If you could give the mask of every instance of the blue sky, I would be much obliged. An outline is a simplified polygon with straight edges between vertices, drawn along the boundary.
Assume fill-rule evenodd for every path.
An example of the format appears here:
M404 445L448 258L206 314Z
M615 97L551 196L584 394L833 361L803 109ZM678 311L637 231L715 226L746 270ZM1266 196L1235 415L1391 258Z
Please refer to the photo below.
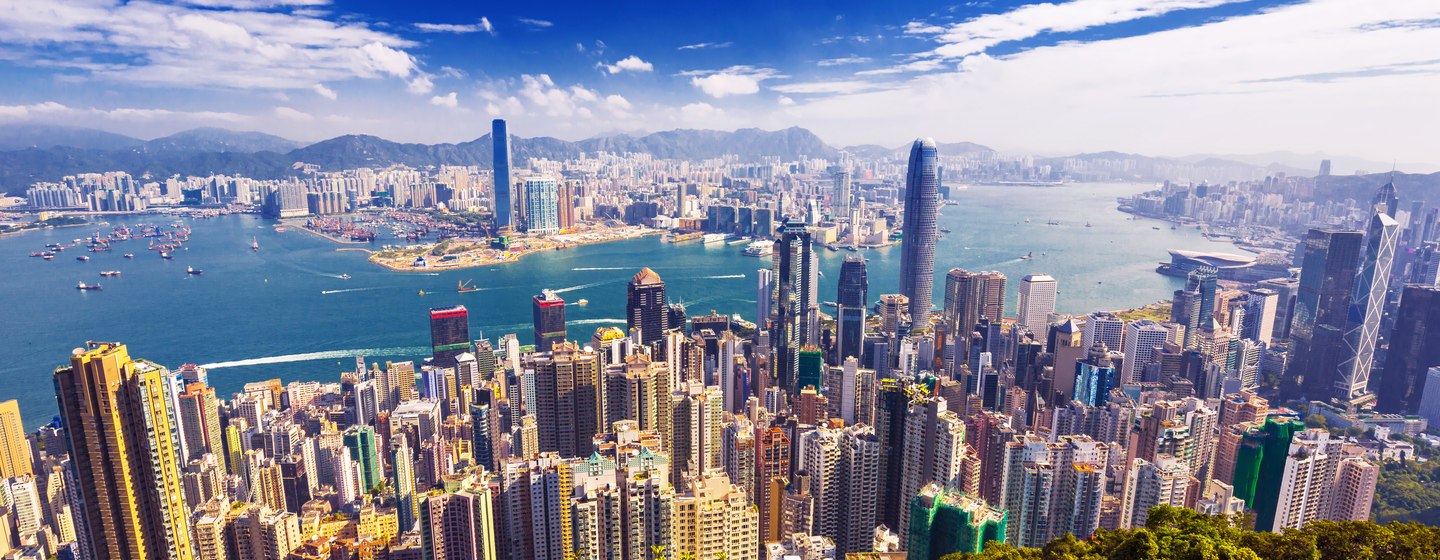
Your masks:
M513 134L577 139L611 131L649 131L673 128L808 127L833 144L898 144L916 136L975 141L1007 150L1052 153L1112 149L1160 155L1316 150L1390 160L1435 161L1440 139L1420 132L1440 127L1440 2L1431 0L1078 0L1051 3L987 2L475 2L300 0L0 0L0 122L45 122L91 126L148 138L199 125L258 130L310 141L347 133L370 133L401 141L463 141L482 135L495 115L509 118Z

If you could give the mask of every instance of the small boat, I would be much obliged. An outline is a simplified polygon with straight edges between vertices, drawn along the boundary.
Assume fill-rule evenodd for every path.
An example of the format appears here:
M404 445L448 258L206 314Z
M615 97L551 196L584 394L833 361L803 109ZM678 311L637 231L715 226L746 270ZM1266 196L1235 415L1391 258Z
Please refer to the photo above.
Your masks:
M173 260L173 256L168 252L162 251L161 253L160 251L160 255L163 259L172 260Z
M100 274L103 277L116 277L121 275L121 271L111 270L109 271L101 271Z
M580 306L585 306L589 303L587 299L581 299L577 300L576 304Z
M949 233L952 231L948 228L941 228L940 227L939 232L944 233Z
M134 258L134 254L130 253L127 253L123 254L123 257L128 259L132 259Z
M252 237L252 242L251 247L252 251L258 251L260 248L258 241L259 240L254 237Z
M773 254L774 245L774 241L762 240L750 243L741 253L746 256L753 256L758 257L769 256Z
M44 252L32 252L28 255L31 257L40 257L44 256Z
M1092 227L1091 223L1087 222L1084 226L1084 227L1088 228Z
M89 256L82 255L77 257L76 258L77 261L84 262L90 260Z
M426 295L426 292L424 290L420 290L419 293L420 296L422 296Z
M338 277L340 279L349 279L352 277L351 276L347 274L343 274Z
M43 260L49 261L53 260L54 256L53 254L46 254L41 256Z
M1160 228L1156 226L1152 226L1152 230L1160 230Z
M1020 257L1021 260L1029 260L1033 259L1033 251L1029 252L1025 255Z
M479 291L479 287L472 286L469 284L471 280L457 282L457 293L463 293ZM423 294L423 290L421 293Z
M89 285L86 284L82 281L80 281L77 286L78 290L86 291L91 290L101 290L101 286L99 284Z
M187 266L187 271L186 269L187 274L192 275L203 275L204 271Z

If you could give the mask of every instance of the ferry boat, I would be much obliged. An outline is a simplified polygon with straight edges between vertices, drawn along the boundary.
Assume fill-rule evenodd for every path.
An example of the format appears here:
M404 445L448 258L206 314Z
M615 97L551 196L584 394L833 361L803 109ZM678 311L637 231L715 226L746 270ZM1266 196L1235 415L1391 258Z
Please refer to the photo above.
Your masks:
M774 245L774 241L763 240L750 243L741 253L746 256L761 257L773 255Z
M85 284L82 280L77 284L77 289L82 291L95 290L101 290L101 286L99 284L89 285Z
M342 273L338 278L343 280L347 279L349 279L352 277L347 273Z
M186 269L187 274L192 275L203 275L204 271L187 266L187 271Z
M90 260L89 256L82 255L77 257L76 256L76 260L82 262Z
M173 260L173 256L168 252L162 251L161 250L160 255L163 259L169 260Z
M711 233L702 235L702 244L709 244L724 241L729 235L722 233Z
M589 303L587 299L581 299L577 300L576 304L580 306L585 306Z
M122 257L129 259L133 259L135 254L131 253L126 253L122 255L124 256Z
M55 254L51 253L46 253L48 254L44 254L40 257L44 260L49 261L53 260Z
M103 277L116 277L121 275L121 271L109 270L111 271L101 271L100 274Z

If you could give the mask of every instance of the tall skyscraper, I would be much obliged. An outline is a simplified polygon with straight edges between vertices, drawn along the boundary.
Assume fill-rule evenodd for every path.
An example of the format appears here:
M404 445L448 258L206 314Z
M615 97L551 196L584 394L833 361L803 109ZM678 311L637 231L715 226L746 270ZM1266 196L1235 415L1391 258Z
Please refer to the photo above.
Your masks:
M1068 532L1082 539L1089 538L1099 525L1109 447L1086 436L1060 436L1053 444L1032 433L1017 436L1004 447L1003 463L1004 467L1001 494L1004 508L1010 516L1006 537L1009 544L1022 547L1037 547Z
M756 300L756 324L758 329L767 329L772 312L775 284L773 271L768 268L757 269Z
M559 210L559 194L556 180L548 177L527 177L524 181L526 204L526 231L532 233L554 233L560 230Z
M834 190L832 202L832 217L837 220L849 218L852 197L851 192L851 174L849 170L842 169L835 171L833 176L834 184Z
M907 408L904 423L904 447L902 458L899 493L888 498L899 501L894 506L900 513L896 531L902 540L906 539L911 526L909 502L927 483L936 482L948 488L959 488L964 457L963 449L966 437L966 428L963 418L947 408L948 404L945 399L937 396L914 397Z
M952 338L956 363L963 363L968 353L968 343L975 326L982 316L996 322L1003 318L1006 277L1003 273L991 271L974 273L955 267L946 274L943 315Z
M574 227L575 219L575 204L574 193L575 187L570 184L562 184L558 186L557 195L558 226L560 230L569 230Z
M208 453L223 455L223 436L218 411L218 402L214 389L202 382L186 383L184 390L178 397L178 418L184 434L184 440L187 451L186 461L198 459Z
M1369 394L1369 381L1389 288L1389 283L1400 232L1399 223L1390 215L1378 213L1372 217L1366 236L1365 246L1357 276L1354 282L1347 318L1342 359L1335 375L1333 398L1343 403L1357 404ZM1393 205L1393 184L1391 201Z
M600 432L603 398L601 394L600 368L598 355L590 349L583 349L566 340L547 352L536 353L530 357L529 368L535 371L535 406L526 410L537 415L539 431L539 452L556 452L567 458L588 456L592 450L594 435Z
M900 293L909 298L913 325L927 326L928 314L933 304L932 294L934 277L935 246L938 235L936 222L937 214L939 180L937 172L938 153L934 139L922 138L913 142L908 163L902 232L900 283Z
M989 506L982 500L939 484L932 483L927 485L909 502L910 520L907 551L909 560L937 560L944 556L959 553L980 554L987 542L1006 542L1008 516L1005 510Z
M1272 289L1260 287L1251 290L1246 294L1243 308L1242 326L1240 336L1255 342L1270 345L1275 329L1276 312L1279 301L1279 293Z
M837 289L837 315L838 341L835 363L843 363L845 359L852 357L858 359L862 358L863 341L868 293L868 283L865 258L856 256L848 256L841 265Z
M1363 242L1362 232L1312 228L1307 234L1300 280L1291 327L1290 361L1288 369L1292 377L1301 376L1300 390L1304 399L1328 401L1332 395L1340 360L1340 352L1351 292L1356 278ZM1237 484L1237 495L1242 495Z
M1440 364L1440 289L1434 286L1410 285L1404 288L1394 326L1389 339L1389 347L1384 368L1377 384L1377 411L1400 414L1421 414L1422 394L1427 391L1427 372Z
M17 401L13 399L0 403L0 479L14 478L33 474L30 446L26 434Z
M631 330L639 329L641 345L648 345L660 341L664 333L668 328L668 309L664 282L657 273L647 267L639 271L629 282L627 308L627 328Z
M1147 319L1132 322L1126 325L1123 351L1125 358L1122 363L1121 383L1134 383L1142 380L1146 364L1150 363L1154 348L1163 346L1167 341L1170 331L1166 327L1155 321Z
M1259 530L1271 530L1281 501L1291 499L1283 495L1282 484L1293 437L1306 428L1298 418L1270 415L1262 427L1250 430L1244 437L1239 448L1234 469L1234 482L1235 496L1245 501L1247 508L1254 511L1256 516L1255 527Z
M494 219L497 230L508 230L513 228L513 204L511 198L511 192L510 147L506 121L502 119L493 119L492 124L492 130L491 137L493 146L494 186Z
M55 370L54 381L74 476L75 515L82 558L171 559L193 559L190 524L181 483L180 435L171 403L174 396L168 370L154 363L132 360L124 344L96 343L72 356L70 366Z
M343 433L343 443L353 461L359 466L361 491L366 492L376 487L383 480L383 473L374 428L367 426L352 426Z
M498 519L495 514L491 490L486 482L472 475L453 481L446 481L445 492L431 492L422 496L419 503L423 558L432 558L436 560L493 560L497 558L497 541L495 531Z
M471 351L468 318L468 310L461 305L450 307L430 309L430 324L432 344L433 365L437 367L454 367L456 356Z
M815 258L811 237L805 222L795 218L787 218L780 227L781 239L776 245L776 261L779 268L776 305L777 322L773 325L771 338L775 345L776 375L782 388L790 394L798 394L797 377L799 365L799 350L805 344L810 342L804 319L808 311L808 302L815 298L811 291L815 284Z
M567 334L565 312L566 302L553 291L545 290L541 294L532 297L532 313L535 345L538 351L549 351L554 344L565 340Z
M1392 220L1396 218L1399 211L1399 205L1397 192L1392 179L1378 189L1372 201L1372 208L1375 213L1379 214L1383 214L1391 218Z
M1056 305L1057 285L1056 281L1052 276L1041 274L1033 274L1023 277L1020 283L1017 324L1022 325L1033 333L1046 333L1049 322L1049 316L1055 312ZM993 322L1000 318L992 318Z

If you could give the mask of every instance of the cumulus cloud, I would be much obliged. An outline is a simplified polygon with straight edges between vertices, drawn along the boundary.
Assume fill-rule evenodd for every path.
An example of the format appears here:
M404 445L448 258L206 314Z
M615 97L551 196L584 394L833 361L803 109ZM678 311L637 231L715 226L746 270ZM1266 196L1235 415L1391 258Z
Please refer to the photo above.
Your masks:
M315 84L312 89L318 95L334 101L338 98L338 93L322 84Z
M649 62L645 61L634 55L632 55L618 61L613 64L603 64L599 65L609 74L616 74L622 72L651 72L654 66Z
M777 100L777 103L782 106L792 106L797 103L791 97L781 95Z
M415 28L420 31L430 33L441 33L464 34L483 32L494 35L495 31L493 25L486 17L481 17L479 21L469 24L431 23L418 23L414 24Z
M28 3L22 8L0 10L0 46L18 63L75 70L82 75L144 84L224 87L242 89L311 89L315 83L360 78L409 78L419 70L416 60L408 51L415 43L355 20L341 20L307 7L323 3L309 0L194 0L182 3L124 2L117 0L48 0Z
M691 77L691 84L713 98L721 98L729 96L754 94L759 92L761 83L765 80L785 77L773 69L748 66L733 66L723 70L713 71L688 71L680 74Z
M433 83L429 76L423 73L418 73L407 85L407 90L412 93L420 95L429 94L433 89Z
M445 95L441 96L433 96L429 101L431 105L445 107L451 109L458 109L458 102L457 93L452 91Z

